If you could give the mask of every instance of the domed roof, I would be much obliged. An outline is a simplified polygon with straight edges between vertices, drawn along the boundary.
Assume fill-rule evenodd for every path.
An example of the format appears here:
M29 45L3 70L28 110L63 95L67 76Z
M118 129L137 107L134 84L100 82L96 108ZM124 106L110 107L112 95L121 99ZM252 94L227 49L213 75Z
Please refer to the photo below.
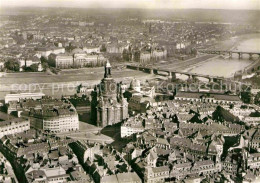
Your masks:
M78 48L76 48L72 50L72 54L83 53L85 53L82 49Z
M139 88L141 86L140 81L135 78L131 81L130 86L131 87L129 88L134 89L138 87Z

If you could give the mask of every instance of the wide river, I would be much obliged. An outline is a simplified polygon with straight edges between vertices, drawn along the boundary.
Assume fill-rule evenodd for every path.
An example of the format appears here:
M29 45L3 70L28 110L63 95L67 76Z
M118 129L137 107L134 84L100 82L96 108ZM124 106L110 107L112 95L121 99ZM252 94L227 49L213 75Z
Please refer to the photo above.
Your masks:
M243 59L238 59L238 55L234 53L231 59L217 58L211 59L208 61L203 62L184 70L194 73L209 75L228 77L232 77L235 73L236 72L242 70L246 67L253 63L255 61L249 60L247 55L243 55ZM250 38L244 39L240 41L239 41L233 46L232 50L236 51L253 52L260 52L260 34L255 34ZM235 43L237 38L233 38L233 39ZM254 57L255 60L258 57Z
M103 68L86 68L78 70L65 70L60 73L60 75L56 75L52 76L45 73L10 73L0 78L0 100L2 100L6 94L10 93L10 91L19 92L37 92L41 91L48 95L59 97L63 95L73 95L76 91L76 86L82 83L93 85L99 83L103 76ZM253 62L244 56L243 55L243 59L239 60L237 55L234 54L232 59L227 59L215 58L203 61L189 67L183 67L179 69L184 71L188 71L196 73L219 76L230 77L237 71L242 70ZM237 38L235 38L225 41L217 45L223 49L229 49L233 48L234 50L243 51L251 51L260 52L260 34L256 34L252 35L248 35ZM146 79L152 76L142 72L128 69L124 70L119 70L113 69L113 77L117 80L125 80L130 81L133 76L139 79ZM176 68L176 62L175 65Z

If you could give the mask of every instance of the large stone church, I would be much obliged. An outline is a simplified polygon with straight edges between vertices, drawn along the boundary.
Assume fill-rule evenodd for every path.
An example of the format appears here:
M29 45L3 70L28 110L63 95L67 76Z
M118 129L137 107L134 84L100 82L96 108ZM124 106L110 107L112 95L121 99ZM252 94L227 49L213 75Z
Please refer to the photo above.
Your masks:
M120 122L128 117L128 104L127 100L123 97L123 93L121 85L121 83L116 83L111 74L111 66L109 62L107 62L105 66L105 72L104 77L99 85L97 85L92 93L91 110L91 116L93 121L96 122L97 126L102 127L115 124Z

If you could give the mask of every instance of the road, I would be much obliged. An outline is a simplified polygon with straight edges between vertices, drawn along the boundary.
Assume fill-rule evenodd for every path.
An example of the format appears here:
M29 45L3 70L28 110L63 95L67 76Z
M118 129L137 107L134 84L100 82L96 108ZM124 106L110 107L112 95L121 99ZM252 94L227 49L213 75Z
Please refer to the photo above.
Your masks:
M182 71L193 66L194 65L199 64L197 63L203 62L214 57L216 57L216 55L202 55L202 56L195 58L190 59L183 61L175 61L171 63L157 65L153 66L156 67L160 69L170 69L180 71Z

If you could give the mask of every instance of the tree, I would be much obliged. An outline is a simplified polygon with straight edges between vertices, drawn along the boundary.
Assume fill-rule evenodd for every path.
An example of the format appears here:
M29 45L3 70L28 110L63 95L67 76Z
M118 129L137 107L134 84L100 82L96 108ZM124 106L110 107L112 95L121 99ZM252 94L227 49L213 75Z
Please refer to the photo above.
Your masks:
M186 55L190 55L192 52L190 45L188 48L187 46L184 50L184 51Z
M47 62L50 67L56 67L56 63L55 59L56 55L54 54L50 54L48 58Z
M33 64L28 68L30 68L32 72L37 72L38 70L38 64Z
M252 103L252 95L250 91L242 91L241 94L241 98L244 103L248 103L246 104Z
M124 60L126 61L130 61L131 59L131 53L126 49L124 49L122 55Z
M49 67L55 67L56 65L55 59L55 55L54 54L50 54L48 58L48 59L42 56L40 59L41 61L42 67L46 70L47 69L46 66Z
M106 52L106 47L103 43L100 49L100 52Z
M19 71L20 65L19 67L19 63L15 60L13 59L9 59L7 62L6 61L4 65L6 69L14 71Z
M254 102L255 104L260 105L260 92L258 92L255 97Z
M134 61L136 62L140 62L140 51L138 50L134 52Z
M38 64L32 64L31 66L27 67L23 66L23 70L26 72L37 72L38 70Z
M73 46L70 42L68 47L67 45L65 48L65 49L67 52L71 52L72 50L76 48L76 46Z
M192 48L191 51L192 56L193 55L197 55L197 49L196 48Z
M48 67L48 65L45 61L43 64L42 62L42 67L44 71L46 71Z
M47 63L47 59L44 57L42 55L40 59L42 64L45 63Z

